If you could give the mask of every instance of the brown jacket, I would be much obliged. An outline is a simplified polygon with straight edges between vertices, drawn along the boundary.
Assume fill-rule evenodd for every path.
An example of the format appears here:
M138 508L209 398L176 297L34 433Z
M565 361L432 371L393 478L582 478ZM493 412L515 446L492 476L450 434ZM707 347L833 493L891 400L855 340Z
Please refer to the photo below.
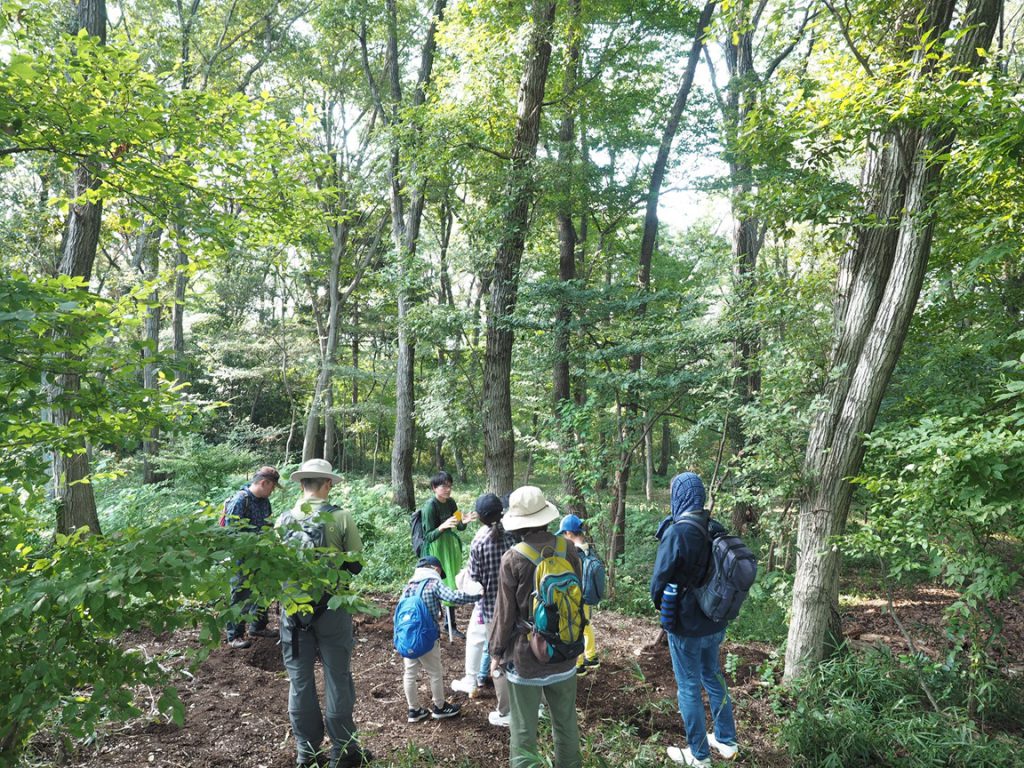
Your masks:
M499 574L499 583L494 615L489 638L490 654L503 665L509 661L513 662L517 674L524 678L539 678L570 671L577 662L572 659L556 663L541 663L534 655L529 646L524 622L532 617L535 567L531 561L511 548L502 556ZM556 546L556 536L546 531L536 531L527 534L523 540L539 551ZM567 541L566 559L582 581L582 564L575 546Z

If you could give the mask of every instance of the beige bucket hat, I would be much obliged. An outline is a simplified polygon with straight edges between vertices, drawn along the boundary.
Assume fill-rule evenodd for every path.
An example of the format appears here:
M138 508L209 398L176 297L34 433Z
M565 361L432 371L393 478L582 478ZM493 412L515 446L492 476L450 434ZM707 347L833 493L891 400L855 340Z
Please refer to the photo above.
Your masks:
M560 514L558 510L551 502L547 501L543 491L533 486L523 486L510 493L508 510L502 519L502 524L505 530L513 531L544 526L559 518Z
M334 472L331 464L324 459L314 458L305 462L294 472L290 476L290 480L295 481L310 478L320 478L329 479L336 483L341 481L342 477Z

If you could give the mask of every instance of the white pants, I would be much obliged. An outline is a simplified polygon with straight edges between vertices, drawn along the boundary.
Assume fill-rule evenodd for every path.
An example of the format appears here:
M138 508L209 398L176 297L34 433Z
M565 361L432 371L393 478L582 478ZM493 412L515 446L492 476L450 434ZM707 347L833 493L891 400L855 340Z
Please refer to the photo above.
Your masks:
M404 674L403 679L405 696L410 709L418 709L420 705L418 686L418 671L422 668L427 674L434 706L440 708L445 704L444 678L440 645L438 641L430 651L416 659L403 659L404 665Z
M483 653L491 627L491 621L485 624L480 622L478 609L474 609L466 635L465 672L465 680L475 685ZM497 711L503 716L508 714L510 706L507 679L503 676L493 680L497 699Z

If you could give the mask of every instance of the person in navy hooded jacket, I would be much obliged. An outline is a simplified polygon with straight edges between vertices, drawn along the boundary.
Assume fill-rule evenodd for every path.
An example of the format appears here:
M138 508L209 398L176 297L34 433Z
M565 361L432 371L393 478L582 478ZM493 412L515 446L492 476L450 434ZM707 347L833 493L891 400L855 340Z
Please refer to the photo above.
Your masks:
M709 519L709 513L704 509L705 491L702 481L694 472L684 472L673 478L671 485L671 515L662 522L657 534L659 545L650 586L653 603L664 614L675 615L668 627L668 641L678 692L677 699L688 743L685 748L669 747L668 755L675 762L701 768L711 765L710 750L713 746L723 759L731 760L738 751L732 704L719 664L719 649L724 638L727 621L714 622L702 613L692 588L700 584L709 566L710 542L705 530L712 536L725 530L718 521ZM701 687L707 690L715 731L706 733L704 707L701 694ZM675 606L662 606L663 597L669 584L677 589Z

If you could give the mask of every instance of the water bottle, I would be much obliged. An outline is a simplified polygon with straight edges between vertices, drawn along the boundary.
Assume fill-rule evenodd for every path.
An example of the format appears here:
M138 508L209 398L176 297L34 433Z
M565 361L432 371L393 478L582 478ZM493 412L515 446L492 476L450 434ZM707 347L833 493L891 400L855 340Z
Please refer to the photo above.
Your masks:
M678 601L678 586L673 583L668 583L664 589L661 603L660 616L660 622L663 628L667 631L674 631L676 626L676 621Z

